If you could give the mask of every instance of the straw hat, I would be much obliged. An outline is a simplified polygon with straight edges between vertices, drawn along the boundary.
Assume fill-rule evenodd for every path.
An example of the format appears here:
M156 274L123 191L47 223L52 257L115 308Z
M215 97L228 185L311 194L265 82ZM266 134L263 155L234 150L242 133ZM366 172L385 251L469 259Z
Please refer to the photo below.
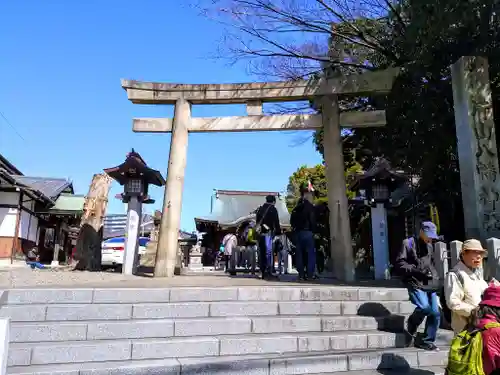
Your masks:
M464 242L462 246L461 252L468 251L480 251L485 253L488 251L487 250L483 248L480 241L475 239L469 239Z

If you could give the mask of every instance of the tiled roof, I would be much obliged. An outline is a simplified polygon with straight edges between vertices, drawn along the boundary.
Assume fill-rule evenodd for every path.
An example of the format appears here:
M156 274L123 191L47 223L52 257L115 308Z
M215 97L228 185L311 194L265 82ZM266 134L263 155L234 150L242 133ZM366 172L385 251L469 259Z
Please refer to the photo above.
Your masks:
M78 195L66 194L62 193L57 199L54 206L50 208L49 212L69 212L82 213L84 205L85 199L84 195Z
M279 193L240 191L242 192L234 191L217 190L214 199L213 211L210 215L195 218L195 222L216 222L222 226L236 226L245 221L255 218L255 212L260 206L264 204L266 195L277 195L276 205L281 225L285 226L289 226L289 220L290 216L285 202L283 198L278 196Z
M73 193L73 188L71 182L65 179L57 178L53 178L35 177L15 175L11 175L15 180L18 184L28 187L33 190L40 192L43 196L51 200L56 200L61 193L68 189Z
M8 173L13 174L19 175L23 175L23 174L20 170L16 168L14 164L13 164L3 156L0 153L0 168L2 168L8 172Z

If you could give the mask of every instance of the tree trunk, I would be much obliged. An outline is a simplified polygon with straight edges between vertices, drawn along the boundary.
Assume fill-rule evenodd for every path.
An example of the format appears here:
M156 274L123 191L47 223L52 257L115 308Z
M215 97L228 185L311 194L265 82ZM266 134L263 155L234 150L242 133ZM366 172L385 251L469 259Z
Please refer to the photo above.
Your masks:
M74 270L101 271L101 259L102 225L104 216L106 212L109 192L112 180L107 174L98 174L94 175L87 195L85 199L84 210L81 222L81 226L76 247L75 259L77 263Z

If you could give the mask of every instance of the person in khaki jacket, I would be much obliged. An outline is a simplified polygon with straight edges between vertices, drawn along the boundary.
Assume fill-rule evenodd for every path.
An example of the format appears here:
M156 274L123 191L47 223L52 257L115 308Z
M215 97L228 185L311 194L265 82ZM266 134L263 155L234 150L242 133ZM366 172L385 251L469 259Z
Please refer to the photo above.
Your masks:
M482 294L488 286L487 282L484 279L482 266L484 256L488 253L477 239L470 239L464 242L460 254L460 261L446 276L444 289L447 306L451 311L451 325L453 330L456 334L464 330L474 309L476 309L481 301Z

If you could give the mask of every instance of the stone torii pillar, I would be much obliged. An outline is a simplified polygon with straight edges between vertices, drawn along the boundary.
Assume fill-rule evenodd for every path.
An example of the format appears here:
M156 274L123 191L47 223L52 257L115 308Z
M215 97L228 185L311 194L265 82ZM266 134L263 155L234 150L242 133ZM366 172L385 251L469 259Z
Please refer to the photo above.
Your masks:
M385 126L385 111L339 113L338 101L339 95L351 95L384 94L391 90L393 81L399 72L398 68L346 77L279 82L232 84L175 84L142 82L122 80L122 87L127 91L128 97L134 104L175 104L175 118L141 118L133 120L133 131L138 132L161 133L172 132L167 180L155 271L155 277L173 277L176 262L177 240L182 204L182 195L187 152L188 133L211 132L279 131L288 130L316 130L324 127L324 143L330 217L331 253L335 263L336 278L351 282L354 278L354 269L345 180L340 125L350 128L380 126ZM317 103L321 106L321 115L262 115L262 102L306 101ZM247 116L200 118L191 118L191 104L247 104Z
M323 127L324 127L323 138L324 155L326 167L327 190L329 213L331 259L334 259L335 274L338 279L340 274L342 279L350 282L355 279L350 223L348 212L348 203L345 178L345 171L342 147L340 120L340 114L337 96L331 97L327 96L321 98L320 103L321 107ZM338 249L345 249L339 252Z
M463 56L451 66L457 145L459 159L463 209L467 212L464 216L464 225L467 238L478 238L485 247L487 238L500 237L500 169L498 159L498 149L495 128L488 61L485 57L469 56Z
M172 277L174 273L177 255L178 239L179 234L182 205L182 201L187 154L188 138L188 131L191 121L191 104L183 98L176 100L174 118L172 126L172 135L169 155L169 159L166 188L164 194L163 213L160 225L160 233L158 243L156 260L154 272L155 277Z

